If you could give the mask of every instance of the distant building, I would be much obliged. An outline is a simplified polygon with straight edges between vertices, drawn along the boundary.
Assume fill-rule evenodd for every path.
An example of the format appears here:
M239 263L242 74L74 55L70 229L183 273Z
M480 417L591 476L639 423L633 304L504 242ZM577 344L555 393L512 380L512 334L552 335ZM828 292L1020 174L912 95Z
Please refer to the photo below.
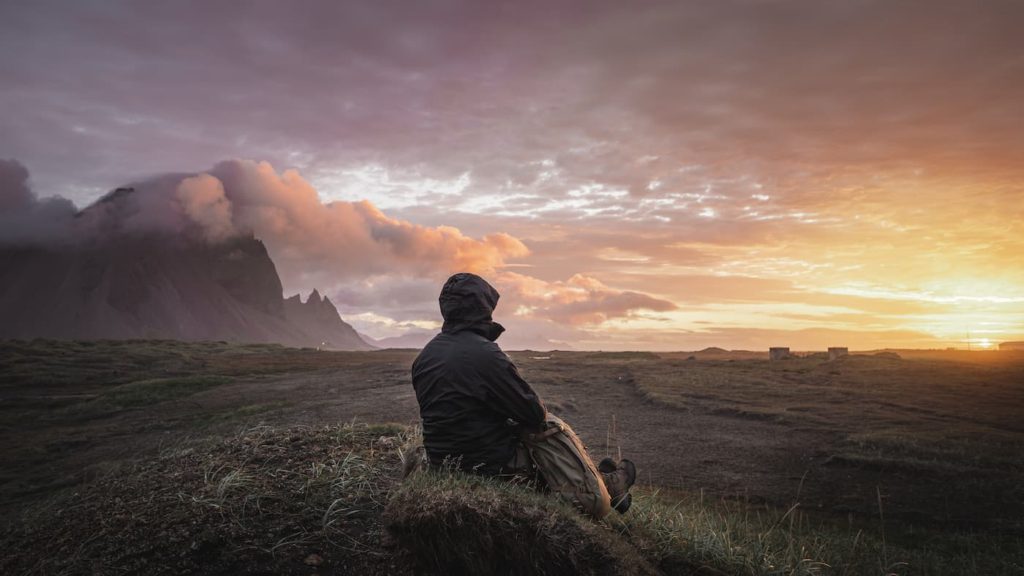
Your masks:
M776 361L785 359L790 357L790 349L787 347L769 347L769 357L770 361Z
M828 358L830 361L845 356L849 355L848 347L828 347Z
M1015 341L1013 342L1006 342L1000 343L999 348L1000 351L1024 351L1024 341Z

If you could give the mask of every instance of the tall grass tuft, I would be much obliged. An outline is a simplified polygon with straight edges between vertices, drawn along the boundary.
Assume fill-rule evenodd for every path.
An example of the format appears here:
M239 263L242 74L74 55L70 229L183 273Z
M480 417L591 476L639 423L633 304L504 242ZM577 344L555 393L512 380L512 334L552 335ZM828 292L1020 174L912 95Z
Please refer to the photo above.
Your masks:
M697 565L726 574L750 576L870 575L875 576L900 575L1024 574L1024 541L1010 539L1002 540L984 534L961 534L942 531L921 531L904 547L885 540L881 529L867 525L860 527L805 513L796 503L787 509L768 508L731 500L707 500L700 495L675 493L670 496L646 489L635 490L632 507L627 515L609 518L609 523L652 564L666 574L686 573L690 566Z
M439 574L601 574L620 576L656 574L655 570L615 532L584 517L567 505L528 486L446 471L427 471L409 476L393 493L385 510L384 523L390 535L419 570Z

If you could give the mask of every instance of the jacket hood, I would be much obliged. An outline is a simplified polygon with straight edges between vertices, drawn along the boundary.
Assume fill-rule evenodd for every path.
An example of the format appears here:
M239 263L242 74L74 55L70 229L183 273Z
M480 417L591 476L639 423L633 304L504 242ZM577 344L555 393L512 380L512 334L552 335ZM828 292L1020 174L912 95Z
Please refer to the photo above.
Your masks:
M440 311L444 320L442 333L453 333L465 330L471 330L484 336L493 341L505 330L501 325L492 321L492 314L501 295L484 279L472 273L457 273L449 278L444 285L439 296Z

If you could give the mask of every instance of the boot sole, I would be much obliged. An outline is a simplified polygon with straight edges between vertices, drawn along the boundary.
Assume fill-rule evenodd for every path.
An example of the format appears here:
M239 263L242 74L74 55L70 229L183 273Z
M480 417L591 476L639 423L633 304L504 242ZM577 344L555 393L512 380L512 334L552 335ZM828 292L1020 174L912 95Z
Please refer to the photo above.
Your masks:
M627 492L626 494L622 496L614 502L612 504L613 509L621 515L626 513L629 509L631 505L632 501L632 494Z
M624 469L627 473L627 490L634 485L637 477L637 469L635 464L631 460L623 459L618 463L618 469Z

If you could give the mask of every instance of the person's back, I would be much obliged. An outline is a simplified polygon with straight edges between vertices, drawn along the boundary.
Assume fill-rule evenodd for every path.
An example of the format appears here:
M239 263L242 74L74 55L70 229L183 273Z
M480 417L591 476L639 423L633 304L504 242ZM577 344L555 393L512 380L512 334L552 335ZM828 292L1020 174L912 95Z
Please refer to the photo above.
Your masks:
M559 494L596 518L602 518L613 508L622 514L629 509L631 498L629 490L636 478L636 466L628 459L616 463L607 458L595 467L582 442L568 424L547 412L537 395L494 341L505 329L491 319L500 295L485 280L473 274L459 273L449 278L442 289L439 301L444 323L441 332L421 352L412 365L412 379L420 409L423 431L423 446L432 467L450 464L478 474L520 476L535 468L546 489Z
M520 376L515 366L493 341L504 329L490 318L499 296L485 280L473 274L455 274L443 287L440 299L444 325L441 332L422 351L413 364L412 379L421 413L425 451L434 465L448 458L462 468L488 474L499 474L513 458L519 434L524 427L531 432L544 424L545 409L533 390Z

